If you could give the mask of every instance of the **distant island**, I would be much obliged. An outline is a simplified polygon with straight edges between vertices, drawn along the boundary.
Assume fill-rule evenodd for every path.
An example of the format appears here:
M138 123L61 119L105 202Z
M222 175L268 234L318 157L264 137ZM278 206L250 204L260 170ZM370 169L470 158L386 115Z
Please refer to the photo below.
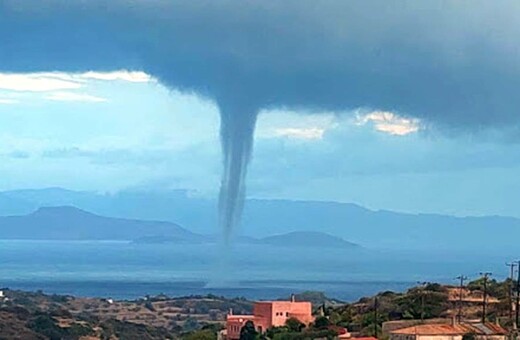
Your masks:
M40 208L29 215L0 217L0 239L60 240L125 240L130 241L144 236L157 235L172 237L185 241L203 241L203 236L191 232L173 222L146 221L131 219L113 218L101 216L70 206L61 207L48 207Z
M446 249L471 250L481 247L490 250L517 249L517 241L520 236L520 218L493 216L458 217L436 214L417 214L380 210L372 210L352 203L263 199L248 199L245 205L241 231L245 236L257 239L299 231L313 232L317 231L340 237L351 242L376 248L395 249L437 249L441 247ZM115 193L102 193L68 190L59 188L0 191L0 216L19 215L27 215L41 207L50 206L73 206L103 216L144 221L167 221L200 235L218 234L215 225L217 218L215 200L194 195L185 190L141 191L123 191ZM130 239L135 240L140 237L157 236L162 234L139 233ZM177 237L165 232L164 237Z
M244 237L240 237L235 240L235 243L240 244L247 244L266 245L284 247L318 247L341 248L360 248L360 246L354 243L346 241L341 238L320 232L309 232L304 231L300 232L293 232L261 238ZM180 243L185 243L187 240L173 236L146 236L134 240L134 243L141 244L157 244ZM218 238L209 236L204 238L201 234L200 242L206 242L210 243L217 242Z
M323 247L346 248L356 248L361 246L345 240L339 237L333 236L329 234L320 232L314 232L302 231L300 232L293 232L261 238L257 242L261 244L265 244L284 247L290 246L307 247Z
M35 240L112 240L129 241L139 244L181 244L214 243L218 242L218 237L211 235L204 235L192 232L172 222L152 221L106 217L91 213L81 209L70 206L62 206L58 207L43 207L28 215L0 217L0 239ZM236 241L240 243L289 247L323 247L346 248L358 247L358 245L325 233L303 231L305 232L292 232L263 238L239 237Z

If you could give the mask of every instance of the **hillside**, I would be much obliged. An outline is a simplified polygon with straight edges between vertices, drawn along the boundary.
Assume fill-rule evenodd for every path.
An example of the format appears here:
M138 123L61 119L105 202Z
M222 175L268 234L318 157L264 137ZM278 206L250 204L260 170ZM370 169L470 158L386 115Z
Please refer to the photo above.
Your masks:
M237 314L252 314L253 302L242 298L226 298L213 295L180 297L174 298L162 294L153 297L149 296L135 300L119 300L44 294L40 292L25 292L3 288L4 297L0 298L0 329L4 338L43 339L83 339L86 335L93 339L216 339L216 332L223 328L227 313L231 309ZM311 291L296 293L295 300L312 302L314 314L319 318L320 313L327 317L326 325L332 330L345 327L355 336L374 336L374 308L377 297L378 326L379 332L415 325L423 322L450 323L459 312L458 297L450 298L450 291L458 288L430 283L424 286L412 287L404 292L381 292L374 296L362 298L355 302L348 303L327 298L323 293ZM511 325L508 315L507 296L509 281L501 282L490 279L488 286L490 300L487 316L509 329ZM462 310L462 320L474 320L480 317L481 301L465 304ZM269 330L282 336L273 339L302 338L302 333L282 327ZM469 283L466 288L470 292L482 292L484 282L480 279ZM302 331L311 332L318 322ZM288 296L280 300L288 300Z
M198 330L210 331L212 335L222 328L227 312L231 309L239 313L252 313L252 302L242 299L230 299L214 296L195 296L176 298L169 298L165 296L149 297L131 301L117 301L105 299L42 294L42 292L25 292L3 288L4 297L0 297L0 339L71 339L141 339L145 340L166 339L188 339L191 333Z
M176 224L169 222L145 221L105 217L94 214L72 207L44 207L28 215L0 217L0 239L26 239L67 240L133 240L137 238L155 235L159 235L185 241L201 241L205 237L190 232Z

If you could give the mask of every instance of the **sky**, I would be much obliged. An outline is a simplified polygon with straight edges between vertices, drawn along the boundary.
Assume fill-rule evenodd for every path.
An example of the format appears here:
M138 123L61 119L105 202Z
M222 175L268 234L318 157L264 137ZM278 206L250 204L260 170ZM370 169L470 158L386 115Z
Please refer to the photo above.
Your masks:
M95 191L187 189L200 196L217 197L220 184L238 212L245 182L248 197L349 201L374 209L466 215L503 215L519 217L520 182L519 173L520 89L520 2L512 0L410 1L287 0L282 2L211 0L99 0L83 1L49 0L0 0L0 189L55 187ZM248 169L252 134L254 152Z
M202 197L216 197L219 185L221 169L218 108L214 102L195 93L171 90L146 73L118 70L109 72L57 73L0 73L0 190L28 188L61 187L78 190L98 191L187 189ZM428 212L461 215L481 215L494 214L520 217L517 203L520 199L520 149L517 143L501 137L504 133L498 128L478 133L465 131L444 131L418 118L411 118L396 112L360 108L344 111L318 111L277 108L261 111L255 135L255 148L247 184L249 197L339 201L356 203L370 208L414 212Z

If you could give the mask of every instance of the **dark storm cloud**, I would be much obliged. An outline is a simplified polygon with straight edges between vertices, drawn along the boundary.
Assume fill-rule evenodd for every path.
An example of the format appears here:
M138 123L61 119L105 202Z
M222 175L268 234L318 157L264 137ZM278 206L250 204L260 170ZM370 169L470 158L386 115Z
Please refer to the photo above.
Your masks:
M244 195L243 184L251 151L256 117L261 108L284 106L337 110L362 107L397 111L438 125L475 130L490 126L500 127L519 124L520 49L517 38L520 34L520 3L512 1L323 1L298 0L278 1L179 1L93 0L89 1L53 0L0 0L0 70L17 72L58 70L69 71L128 69L141 69L155 76L168 86L196 92L214 99L220 108L224 171L221 194L222 225L229 230L238 222Z
M518 2L438 1L409 2L365 1L354 2L336 1L155 1L5 1L0 1L0 70L9 71L65 70L69 71L90 69L139 68L152 73L168 85L200 92L221 102L256 107L279 105L339 109L362 106L394 110L444 123L472 126L515 123L520 119L516 111L520 100L518 95L520 52L518 41L520 9Z

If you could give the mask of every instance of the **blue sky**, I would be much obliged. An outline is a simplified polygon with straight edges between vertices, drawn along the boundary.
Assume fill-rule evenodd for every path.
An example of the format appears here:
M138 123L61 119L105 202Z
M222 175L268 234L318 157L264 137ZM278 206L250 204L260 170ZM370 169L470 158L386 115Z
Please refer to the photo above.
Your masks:
M152 77L142 72L115 71L109 72L0 74L0 190L57 186L73 189L105 192L130 189L155 190L180 188L189 189L200 195L212 197L218 193L221 169L221 157L218 132L219 116L215 102L198 95L168 89ZM375 209L387 209L412 212L432 212L466 215L500 214L520 217L516 204L520 199L520 152L517 143L508 141L500 128L478 132L442 130L418 118L408 118L399 112L361 108L345 111L323 111L281 108L261 111L255 136L255 150L248 179L248 197L281 198L353 202Z

